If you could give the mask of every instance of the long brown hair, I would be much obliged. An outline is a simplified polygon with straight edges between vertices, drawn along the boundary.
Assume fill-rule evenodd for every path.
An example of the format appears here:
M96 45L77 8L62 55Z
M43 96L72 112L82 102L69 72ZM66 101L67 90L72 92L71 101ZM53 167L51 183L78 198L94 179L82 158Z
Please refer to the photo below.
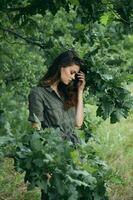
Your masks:
M55 59L51 66L48 69L45 75L40 80L38 85L43 87L52 85L52 84L60 79L61 73L61 67L65 67L70 66L73 64L75 64L79 66L81 71L84 71L84 64L82 59L80 59L76 52L72 50L68 50L62 53L57 57ZM66 110L73 106L76 106L77 104L77 83L74 79L69 85L65 85L64 83L60 82L58 85L58 89L61 96L64 96L65 101L64 102L64 109Z

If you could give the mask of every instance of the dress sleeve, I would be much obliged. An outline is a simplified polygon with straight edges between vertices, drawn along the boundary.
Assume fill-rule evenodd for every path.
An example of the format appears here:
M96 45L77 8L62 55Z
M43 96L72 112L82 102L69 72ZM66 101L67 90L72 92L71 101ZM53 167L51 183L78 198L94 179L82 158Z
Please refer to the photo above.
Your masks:
M38 91L31 90L31 91L28 97L29 105L29 115L28 120L32 122L38 123L39 120L41 122L44 121L44 105L43 100L41 96Z

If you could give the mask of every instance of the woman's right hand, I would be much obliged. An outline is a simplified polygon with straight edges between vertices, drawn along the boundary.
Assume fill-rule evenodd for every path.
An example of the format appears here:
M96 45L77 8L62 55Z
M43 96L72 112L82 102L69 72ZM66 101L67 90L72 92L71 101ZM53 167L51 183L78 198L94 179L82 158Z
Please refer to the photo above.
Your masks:
M37 123L32 123L32 128L34 128L38 130L41 130L41 128L39 124Z

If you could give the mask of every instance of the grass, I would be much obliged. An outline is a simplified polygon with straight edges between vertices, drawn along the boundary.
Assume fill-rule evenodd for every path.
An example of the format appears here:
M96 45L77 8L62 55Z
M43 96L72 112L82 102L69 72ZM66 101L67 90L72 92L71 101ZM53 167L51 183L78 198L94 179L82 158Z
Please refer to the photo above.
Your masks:
M100 125L97 131L100 139L99 151L100 151L103 158L103 159L107 161L108 165L112 167L115 171L117 171L119 175L123 178L125 184L121 185L110 185L109 191L110 199L111 200L132 200L133 198L133 114L129 114L131 115L127 118L129 119L122 119L120 123L113 124L111 125L108 120Z
M109 194L110 200L132 200L133 198L133 111L131 111L127 119L122 119L119 123L111 124L110 124L109 120L107 120L101 123L96 132L100 142L100 145L97 146L98 150L102 156L104 160L106 160L109 166L121 176L124 182L124 184L117 184L119 185L114 184L110 185L109 188ZM133 95L133 83L129 88ZM90 109L92 109L93 114L94 112L94 107L90 107Z
M20 174L15 171L13 167L13 163L12 159L5 159L4 163L1 165L0 172L0 200L40 200L40 191L36 189L33 191L27 191L26 186L23 181L23 175Z

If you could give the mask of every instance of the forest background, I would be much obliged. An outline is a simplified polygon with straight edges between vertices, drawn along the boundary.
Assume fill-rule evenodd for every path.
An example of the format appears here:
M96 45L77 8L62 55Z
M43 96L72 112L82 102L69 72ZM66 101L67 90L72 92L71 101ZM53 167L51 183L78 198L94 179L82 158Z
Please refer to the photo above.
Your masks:
M27 121L28 111L27 96L31 87L35 85L55 57L61 52L67 49L75 49L78 53L85 61L87 70L86 77L86 91L84 96L85 110L85 120L82 129L89 132L88 137L96 138L99 142L93 144L98 153L121 177L120 179L114 179L113 183L108 186L109 200L129 200L133 199L133 166L132 162L133 158L133 122L133 101L131 93L133 93L133 36L132 32L133 28L133 0L118 0L117 2L113 0L83 0L57 0L53 1L33 0L25 0L21 1L17 0L0 0L0 61L1 65L0 70L0 134L1 138L0 143L2 165L0 171L0 200L14 200L39 199L40 193L38 189L31 191L26 191L26 186L23 182L23 176L14 171L12 158L5 158L5 151L3 154L3 148L9 146L12 137L19 139L22 135L26 133L30 125Z

